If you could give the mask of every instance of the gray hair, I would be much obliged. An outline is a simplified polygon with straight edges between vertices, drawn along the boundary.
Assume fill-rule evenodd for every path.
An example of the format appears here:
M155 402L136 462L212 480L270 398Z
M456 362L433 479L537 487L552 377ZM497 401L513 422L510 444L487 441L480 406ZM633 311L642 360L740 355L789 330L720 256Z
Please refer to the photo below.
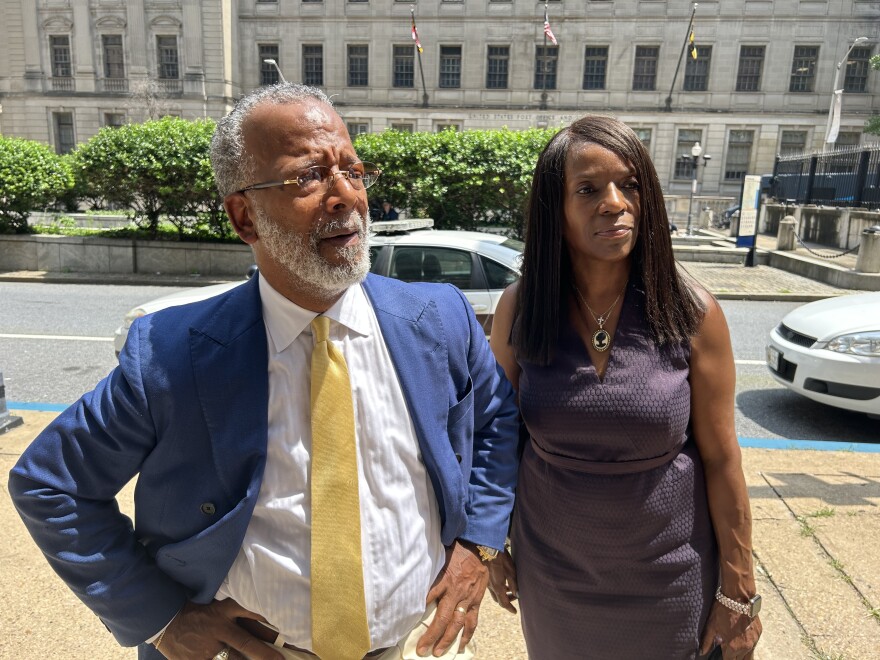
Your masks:
M230 113L218 122L211 142L210 157L217 187L220 195L224 197L241 189L250 183L248 179L251 175L254 168L252 157L245 152L242 127L252 110L262 104L286 105L312 99L332 107L332 102L324 92L317 88L296 83L281 83L274 85L260 88L241 98Z

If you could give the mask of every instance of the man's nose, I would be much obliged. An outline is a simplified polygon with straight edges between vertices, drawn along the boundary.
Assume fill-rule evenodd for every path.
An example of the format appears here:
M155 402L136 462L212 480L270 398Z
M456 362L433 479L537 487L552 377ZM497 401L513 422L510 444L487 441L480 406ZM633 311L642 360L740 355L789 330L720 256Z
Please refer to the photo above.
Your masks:
M329 183L325 200L329 210L338 210L352 207L358 200L363 191L363 185L359 190L349 178L347 172L336 171L331 173L332 178Z

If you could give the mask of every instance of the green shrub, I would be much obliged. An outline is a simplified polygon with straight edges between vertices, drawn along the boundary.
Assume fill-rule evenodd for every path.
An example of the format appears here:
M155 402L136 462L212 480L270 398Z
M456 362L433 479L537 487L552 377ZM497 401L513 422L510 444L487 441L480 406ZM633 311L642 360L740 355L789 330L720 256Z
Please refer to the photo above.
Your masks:
M73 178L69 164L63 157L57 155L42 143L23 139L0 136L0 233L24 233L28 232L27 219L32 211L43 210L52 205L73 186Z
M355 146L362 159L375 162L383 169L383 174L370 192L372 199L386 199L396 206L409 209L411 216L433 217L437 228L472 229L486 225L499 226L518 238L522 236L528 195L534 168L539 153L557 129L533 129L522 131L501 130L445 131L438 133L404 133L393 131L358 136Z
M209 161L209 146L214 127L212 120L189 121L173 117L166 117L159 120L113 128L106 127L72 154L73 168L81 195L92 200L101 200L118 208L130 208L134 213L134 219L138 226L155 235L162 217L174 224L181 235L206 218L221 232L222 205L215 188Z

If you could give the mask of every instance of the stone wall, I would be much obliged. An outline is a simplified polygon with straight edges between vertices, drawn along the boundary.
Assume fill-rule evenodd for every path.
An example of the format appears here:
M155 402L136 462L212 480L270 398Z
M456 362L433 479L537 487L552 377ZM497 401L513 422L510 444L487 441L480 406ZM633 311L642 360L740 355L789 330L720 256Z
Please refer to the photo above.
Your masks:
M813 242L835 248L850 249L860 242L862 230L880 224L880 211L871 211L861 208L839 208L809 205L805 206L798 206L770 203L762 206L761 213L761 231L773 235L778 233L779 221L786 215L793 215L798 222L797 229L798 235L805 241Z
M33 271L107 273L199 274L209 276L241 276L254 262L250 248L245 245L218 243L178 243L163 241L150 241L43 235L15 236L0 236L0 271L28 270Z

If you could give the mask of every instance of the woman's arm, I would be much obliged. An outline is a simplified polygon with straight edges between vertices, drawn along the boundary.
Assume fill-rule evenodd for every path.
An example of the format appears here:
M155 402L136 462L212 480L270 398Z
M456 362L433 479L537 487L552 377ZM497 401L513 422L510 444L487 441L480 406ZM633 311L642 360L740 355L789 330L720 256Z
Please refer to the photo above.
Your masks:
M736 436L734 418L735 368L729 331L722 311L716 300L704 290L700 294L707 310L698 335L692 339L690 371L692 431L703 462L710 513L718 542L722 593L732 599L745 603L756 594L752 555L752 523L747 489L742 469L741 453ZM702 651L707 651L719 637L726 657L750 657L733 654L754 647L761 630L760 621L732 611L715 602L704 635Z
M513 347L509 342L510 333L515 316L517 295L519 283L515 282L505 289L497 305L490 336L490 346L495 357L517 393L520 368L516 361Z

